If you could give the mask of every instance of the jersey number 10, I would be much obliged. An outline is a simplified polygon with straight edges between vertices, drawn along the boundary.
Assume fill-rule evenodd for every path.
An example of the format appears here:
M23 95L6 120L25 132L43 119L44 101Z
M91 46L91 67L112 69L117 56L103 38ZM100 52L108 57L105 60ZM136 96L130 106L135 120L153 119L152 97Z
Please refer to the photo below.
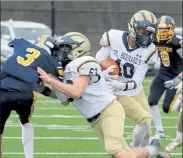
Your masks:
M20 56L17 57L17 62L22 65L24 66L28 66L32 63L33 63L35 59L36 59L41 55L40 51L39 51L34 48L27 48L26 51L29 52L25 55L26 59Z

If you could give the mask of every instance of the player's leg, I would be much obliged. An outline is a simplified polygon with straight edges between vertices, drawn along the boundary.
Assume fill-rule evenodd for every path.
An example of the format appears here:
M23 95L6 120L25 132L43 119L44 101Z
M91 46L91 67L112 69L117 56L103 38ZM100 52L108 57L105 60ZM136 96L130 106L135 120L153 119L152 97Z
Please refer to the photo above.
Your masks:
M150 127L150 123L152 119L152 118L151 114L144 109L139 102L136 101L135 98L134 98L127 96L119 96L121 97L117 97L117 99L121 104L123 107L125 111L126 116L130 118L136 122L136 125L134 129L132 143L132 147L140 147Z
M109 105L101 112L100 116L97 120L92 123L92 128L99 138L104 144L104 145L106 152L113 156L115 158L125 158L125 156L131 158L135 158L133 155L132 151L123 138L124 128L124 124L125 116L123 108L117 101L114 101Z
M144 92L144 90L142 90L137 96L133 97L134 99L140 103L143 109L145 109L149 114L150 112L150 108ZM151 133L150 126L148 130L148 131L145 136L143 142L142 140L141 147L143 147L148 146L150 142L150 137Z
M165 82L158 77L160 76L156 76L152 83L150 87L150 93L148 97L148 101L150 108L150 109L153 119L154 124L156 128L156 137L159 138L163 138L163 139L165 138L164 133L162 122L160 110L158 104L159 101L162 95L165 90L164 83Z
M178 97L178 94L176 94L176 89L166 89L166 92L165 97L163 101L163 104L162 108L163 106L163 111L166 113L170 113L172 110Z
M183 121L182 123L183 119L183 114L182 109L181 107L181 111L180 111L177 123L177 131L176 138L169 144L164 148L169 152L172 152L178 148L178 147L182 146L183 140L183 132L182 125Z
M124 129L124 124L125 116L123 108L117 101L115 101L109 105L102 111L99 118L95 121L92 124L93 129L102 141L104 143L105 149L107 152L115 158L145 158L149 156L158 155L158 154L161 150L160 144L158 147L155 143L146 148L136 148L130 149L123 137Z
M19 119L21 123L22 131L22 142L24 150L25 156L25 158L33 158L34 148L34 130L31 121L31 116L33 112L34 106L34 99L36 94L35 92L33 96L32 93L26 93L23 95L26 95L25 99L20 101L20 106L16 108L16 111L19 116Z
M11 110L11 108L12 102L9 101L8 92L6 92L0 91L1 95L0 106L0 158L2 158L3 147L2 143L2 139L4 130L5 124L11 113L12 108Z

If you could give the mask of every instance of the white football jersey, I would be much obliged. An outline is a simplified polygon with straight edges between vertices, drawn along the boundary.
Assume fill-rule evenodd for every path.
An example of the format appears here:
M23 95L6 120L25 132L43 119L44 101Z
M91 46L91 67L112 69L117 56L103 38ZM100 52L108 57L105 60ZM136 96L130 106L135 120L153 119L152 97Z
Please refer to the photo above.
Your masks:
M119 66L120 70L120 75L118 76L118 80L124 82L131 81L135 81L137 85L135 89L128 90L124 91L118 91L114 92L115 94L121 96L119 95L135 96L139 94L142 89L142 83L144 79L146 73L148 69L148 65L146 62L150 54L156 50L154 44L149 45L147 48L138 48L132 49L128 44L128 35L126 32L118 30L113 30L113 29L108 32L104 34L100 42L102 48L98 51L96 55L96 59L100 62L105 59L107 58L111 58L117 62Z
M90 76L91 76L91 80L83 95L78 99L74 99L73 103L76 108L83 114L85 118L90 118L94 116L100 112L109 104L116 98L115 96L110 90L101 71L101 68L99 64L95 58L88 56L84 56L74 60L67 65L64 72L64 82L72 84L76 78L76 77L85 75Z

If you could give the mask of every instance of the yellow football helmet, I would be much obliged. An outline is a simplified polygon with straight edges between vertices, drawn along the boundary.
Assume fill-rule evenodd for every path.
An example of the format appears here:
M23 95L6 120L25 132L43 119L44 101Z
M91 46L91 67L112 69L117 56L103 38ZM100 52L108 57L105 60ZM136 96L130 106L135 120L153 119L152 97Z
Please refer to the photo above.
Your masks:
M165 42L169 42L172 38L174 34L175 23L174 19L169 16L162 16L158 19L157 26L157 31L156 38L158 42L165 41Z
M129 23L128 22L129 35L133 38L135 39L136 43L139 47L146 47L150 45L152 43L153 39L153 34L155 33L156 29L157 18L155 16L152 12L146 10L142 10L140 11L139 11L133 15Z
M68 33L67 33L61 37L61 41L66 45L71 46L72 50L71 49L72 53L68 57L73 60L74 59L75 59L84 55L88 55L90 52L91 45L90 42L87 37L82 34L78 32L70 32Z

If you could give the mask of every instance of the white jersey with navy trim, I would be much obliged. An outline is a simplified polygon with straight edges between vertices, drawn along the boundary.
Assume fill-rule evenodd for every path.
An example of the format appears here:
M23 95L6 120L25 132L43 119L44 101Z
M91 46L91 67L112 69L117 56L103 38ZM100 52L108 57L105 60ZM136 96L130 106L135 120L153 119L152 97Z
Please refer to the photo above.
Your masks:
M84 56L74 60L67 65L64 72L64 82L72 84L77 77L79 76L86 75L91 76L91 80L83 95L82 95L80 99L76 99L72 102L77 109L83 114L85 118L90 118L101 112L102 110L116 98L114 94L111 93L109 88L101 71L101 68L99 64L96 60L95 58L88 56Z
M118 63L120 70L120 75L118 76L118 80L122 82L135 81L136 85L137 85L135 89L128 90L124 91L118 91L114 92L115 94L121 96L119 95L135 96L139 94L142 89L142 83L144 79L146 73L148 69L148 64L146 63L148 58L152 52L156 51L155 46L154 44L150 44L147 48L140 48L140 47L133 49L129 47L128 42L128 35L126 32L118 30L110 30L107 35L105 32L100 42L102 48L98 51L96 55L96 59L100 62L106 58L110 58L114 60Z

